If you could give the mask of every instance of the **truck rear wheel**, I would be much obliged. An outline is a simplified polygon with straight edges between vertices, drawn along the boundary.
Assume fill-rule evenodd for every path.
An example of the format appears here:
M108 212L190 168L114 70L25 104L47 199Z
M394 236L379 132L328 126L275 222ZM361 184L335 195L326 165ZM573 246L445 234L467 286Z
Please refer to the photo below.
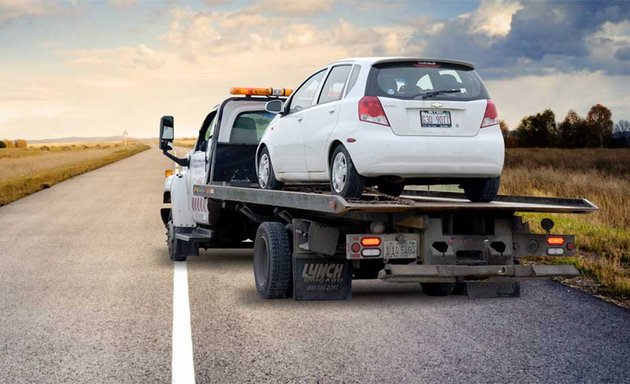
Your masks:
M453 293L456 283L421 283L421 286L424 292L429 296L447 296Z
M263 222L258 228L256 235L254 249L254 270L256 286L259 295L263 298L268 299L285 298L289 296L292 281L291 270L291 247L287 230L283 224L279 222Z

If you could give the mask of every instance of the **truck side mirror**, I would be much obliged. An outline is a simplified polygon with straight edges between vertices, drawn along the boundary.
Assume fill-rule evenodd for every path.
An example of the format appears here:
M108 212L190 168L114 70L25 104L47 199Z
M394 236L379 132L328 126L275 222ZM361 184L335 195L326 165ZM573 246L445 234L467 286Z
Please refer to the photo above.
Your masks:
M159 145L161 150L167 151L171 148L169 144L173 142L174 138L174 118L171 116L163 116L160 121L160 128L159 137L160 143Z
M284 108L284 104L282 100L273 100L266 103L265 108L266 111L275 114L282 113Z

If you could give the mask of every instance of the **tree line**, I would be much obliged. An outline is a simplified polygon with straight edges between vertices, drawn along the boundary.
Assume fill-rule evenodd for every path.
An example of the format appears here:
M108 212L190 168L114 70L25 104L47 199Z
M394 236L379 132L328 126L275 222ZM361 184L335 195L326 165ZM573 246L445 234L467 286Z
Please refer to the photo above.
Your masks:
M626 120L620 120L617 124L613 124L611 111L601 104L593 105L584 119L571 109L562 122L557 123L553 111L547 109L540 113L522 118L516 130L509 130L506 123L502 120L500 124L507 147L557 147L566 148L605 147L614 148L630 146L630 122Z
M21 139L13 140L8 140L4 139L6 140L0 140L0 149L5 148L27 148L28 144L26 140Z

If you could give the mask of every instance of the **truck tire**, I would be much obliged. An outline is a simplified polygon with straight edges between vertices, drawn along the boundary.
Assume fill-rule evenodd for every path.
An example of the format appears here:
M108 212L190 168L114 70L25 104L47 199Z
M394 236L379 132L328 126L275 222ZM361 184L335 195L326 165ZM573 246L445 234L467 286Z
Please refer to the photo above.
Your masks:
M276 179L275 174L268 149L264 146L259 156L258 161L258 167L257 172L258 178L258 182L261 189L278 190L282 189L282 184Z
M379 193L380 192L388 195L397 197L401 195L405 187L405 183L403 182L397 183L384 181L377 184Z
M349 154L343 145L338 145L332 153L330 165L330 183L332 192L345 198L361 198L365 182L365 178L358 173Z
M496 177L492 178L483 178L470 180L462 184L466 197L472 202L490 202L496 198L500 185L500 177Z
M176 234L183 233L190 229L174 226L173 222L172 211L169 215L167 227L167 241L169 256L172 261L186 261L188 256L195 255L198 253L198 248L196 244L191 244L176 238Z
M421 283L421 286L424 292L429 296L447 296L454 292L456 283Z
M256 287L259 295L265 299L271 299L284 298L289 297L292 280L291 269L292 255L288 232L285 226L279 222L263 222L258 228L256 235L254 247L254 271Z

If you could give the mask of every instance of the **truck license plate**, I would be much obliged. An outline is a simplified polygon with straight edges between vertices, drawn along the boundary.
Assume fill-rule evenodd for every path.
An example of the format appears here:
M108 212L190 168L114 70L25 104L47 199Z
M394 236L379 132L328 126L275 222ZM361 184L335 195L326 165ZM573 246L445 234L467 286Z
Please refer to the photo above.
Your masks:
M452 126L451 121L451 116L450 111L434 110L420 110L421 123L421 127L436 128L449 128Z
M383 256L385 259L404 258L416 258L417 254L417 240L407 240L399 241L395 240L393 241L384 241L384 249Z

